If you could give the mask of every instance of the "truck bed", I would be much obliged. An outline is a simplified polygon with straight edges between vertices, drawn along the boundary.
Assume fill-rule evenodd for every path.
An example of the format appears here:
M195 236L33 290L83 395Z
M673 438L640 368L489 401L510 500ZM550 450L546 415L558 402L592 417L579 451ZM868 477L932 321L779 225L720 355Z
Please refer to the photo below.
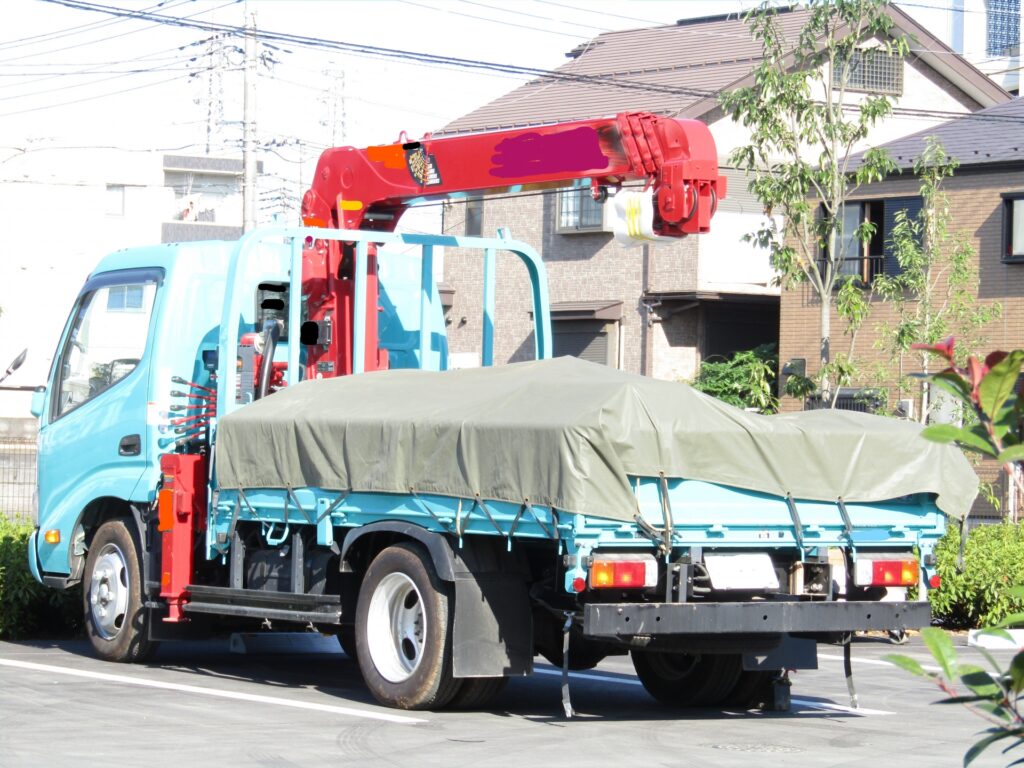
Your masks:
M533 504L583 515L632 522L638 509L633 477L697 480L780 497L823 502L879 502L919 494L933 494L940 509L951 517L964 518L977 492L977 478L958 448L924 441L916 423L844 411L816 411L767 417L744 412L677 383L653 380L568 357L496 367L442 372L400 370L305 382L230 413L217 424L215 474L221 489L320 489L351 492L419 494Z

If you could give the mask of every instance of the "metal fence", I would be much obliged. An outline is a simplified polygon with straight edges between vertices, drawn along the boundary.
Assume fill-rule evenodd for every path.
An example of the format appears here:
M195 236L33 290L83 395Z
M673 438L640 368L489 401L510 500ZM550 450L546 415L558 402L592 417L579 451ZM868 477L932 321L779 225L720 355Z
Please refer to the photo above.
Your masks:
M34 519L36 515L36 498L35 493L37 457L36 423L34 419L0 419L0 513L10 517L26 517Z

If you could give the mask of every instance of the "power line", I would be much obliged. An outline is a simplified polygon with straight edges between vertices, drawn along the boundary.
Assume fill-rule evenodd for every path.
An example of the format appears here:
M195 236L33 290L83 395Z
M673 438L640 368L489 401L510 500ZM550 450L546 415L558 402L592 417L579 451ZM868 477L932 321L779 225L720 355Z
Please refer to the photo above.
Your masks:
M96 40L91 40L44 51L39 51L21 56L0 60L0 64L18 61L39 56L48 56L54 54L61 54L67 51L86 46L104 43L161 26L161 22L156 21L152 26L125 32ZM216 7L202 10L188 16L179 17L184 20L190 19L219 10L228 6L242 2L242 0L230 0ZM134 18L148 20L145 16L149 11L139 11L138 14L113 14L124 19ZM193 0L181 0L182 4Z
M452 10L447 8L439 8L432 6L413 0L397 0L401 3L443 13L479 20L502 24L503 26L519 28L541 33L550 34L577 39L587 39L582 35L578 35L567 32L537 28L537 27L524 25Z
M182 79L181 74L174 77L153 83L144 84L131 88L124 88L114 91L81 98L68 101L4 113L0 113L0 118L11 117L73 105L111 96L117 96L126 93L132 92L146 88L161 86Z

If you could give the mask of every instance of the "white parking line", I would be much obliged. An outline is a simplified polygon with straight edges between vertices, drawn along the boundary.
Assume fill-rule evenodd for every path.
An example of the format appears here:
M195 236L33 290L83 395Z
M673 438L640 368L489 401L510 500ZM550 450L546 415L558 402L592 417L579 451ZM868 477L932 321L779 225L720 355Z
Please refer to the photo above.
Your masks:
M863 664L890 667L898 669L898 667L890 662L882 660L868 659L853 657L852 662L856 664ZM819 654L818 657L820 659L836 661L844 661L843 657L823 654ZM922 669L929 672L941 672L942 670L938 666L922 664Z
M835 711L865 716L870 715L893 715L897 713L888 711L871 709L860 707L854 708L822 701L816 701L796 698L792 698L790 703L803 707L829 711ZM639 680L633 679L607 676L596 674L570 672L570 678L625 685L638 686L642 685ZM562 672L557 669L535 667L535 673L560 676Z
M424 719L317 703L182 684L152 680L131 676L102 673L16 660L0 658L0 666L5 666L125 684L135 685L199 695L303 709L401 724L415 724L429 722Z

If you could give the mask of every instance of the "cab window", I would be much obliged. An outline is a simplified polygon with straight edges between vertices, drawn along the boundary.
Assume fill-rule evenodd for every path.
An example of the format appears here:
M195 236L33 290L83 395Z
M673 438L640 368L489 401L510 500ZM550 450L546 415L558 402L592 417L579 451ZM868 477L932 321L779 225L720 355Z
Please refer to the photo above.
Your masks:
M156 282L142 281L105 285L88 292L82 298L60 357L59 374L54 393L54 418L60 417L101 394L131 373L137 366L144 353L156 289Z

